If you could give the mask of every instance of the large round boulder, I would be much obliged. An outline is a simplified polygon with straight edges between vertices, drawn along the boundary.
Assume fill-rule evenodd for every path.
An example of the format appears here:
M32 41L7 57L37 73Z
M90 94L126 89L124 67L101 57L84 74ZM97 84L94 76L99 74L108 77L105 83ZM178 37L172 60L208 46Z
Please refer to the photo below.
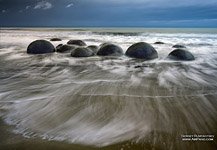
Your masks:
M98 49L97 55L102 56L119 56L123 55L123 51L122 48L114 44L106 43L102 44L102 45L99 50Z
M60 53L69 52L77 47L78 46L68 45L63 45L61 44L56 47L56 51Z
M108 44L113 44L109 42L104 42L106 43L102 43L98 46L101 47Z
M67 44L81 46L86 46L86 43L81 40L71 40L67 42Z
M137 58L142 59L149 60L153 59L158 58L158 54L154 47L147 43L143 42L138 42L140 43L136 43L132 45L127 49L126 54L128 56L133 58Z
M172 48L187 48L183 45L177 44L175 45L173 45Z
M192 53L186 50L180 49L176 49L172 51L168 56L168 58L175 60L187 60L185 61L195 60L195 58Z
M166 44L164 42L158 41L153 44Z
M27 49L27 53L30 54L38 54L51 53L55 52L55 48L49 41L43 40L35 40L37 41L33 41L32 44L31 42Z
M56 49L58 49L64 45L62 44L60 44L56 46Z
M94 52L96 54L97 54L99 47L95 45L90 45L86 47L88 48Z
M94 55L94 52L91 50L87 48L83 47L79 47L75 48L71 53L71 56L74 57L89 57Z
M51 39L49 40L51 41L63 41L59 38L53 38Z

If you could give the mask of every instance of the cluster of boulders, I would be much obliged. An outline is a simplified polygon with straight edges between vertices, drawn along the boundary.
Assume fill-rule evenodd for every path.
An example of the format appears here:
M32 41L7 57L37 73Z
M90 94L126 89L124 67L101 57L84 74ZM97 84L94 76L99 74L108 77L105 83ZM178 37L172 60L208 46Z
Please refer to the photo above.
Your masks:
M123 49L117 45L110 43L104 43L99 46L93 45L91 45L87 46L87 45L84 41L80 40L71 40L66 43L68 44L60 44L55 48L51 42L44 40L36 40L29 45L27 49L27 53L30 54L39 54L50 53L54 52L63 53L70 52L72 57L88 57L96 55L101 56L119 56L124 55ZM155 48L151 45L147 43L143 42L139 42L132 45L128 48L125 54L127 56L132 58L136 58L140 59L149 60L153 59L158 58L158 53ZM188 51L187 51L185 46L176 44L171 48L175 48L168 56L169 59L178 60L187 60L187 61L195 59L193 55ZM50 40L53 41L60 41L62 40L58 38L54 38ZM153 44L165 44L162 42L156 42Z

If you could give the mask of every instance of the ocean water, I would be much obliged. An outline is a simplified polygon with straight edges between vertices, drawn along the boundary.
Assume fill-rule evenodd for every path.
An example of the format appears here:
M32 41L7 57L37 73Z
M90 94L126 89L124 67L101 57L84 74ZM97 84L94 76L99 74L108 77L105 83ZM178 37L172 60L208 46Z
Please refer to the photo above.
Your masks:
M123 28L36 28L2 28L0 32L0 129L2 135L0 139L0 149L34 149L36 145L42 149L106 149L110 150L145 149L159 150L206 149L217 149L217 143L216 137L217 131L217 29L161 29ZM125 52L131 44L138 42L146 42L152 44L158 52L159 58L147 61L132 59L125 56L114 58L108 58L95 56L87 58L73 58L67 53L63 54L57 53L41 55L27 55L26 50L28 45L33 41L39 39L49 40L55 36L64 40L57 42L52 42L55 46L66 43L71 39L81 39L89 45L99 45L105 42L109 42L119 45ZM166 57L173 49L173 44L183 44L195 57L195 61L171 61ZM211 135L215 136L213 141L186 141L182 140L182 135ZM158 45L153 43L161 40L166 44Z

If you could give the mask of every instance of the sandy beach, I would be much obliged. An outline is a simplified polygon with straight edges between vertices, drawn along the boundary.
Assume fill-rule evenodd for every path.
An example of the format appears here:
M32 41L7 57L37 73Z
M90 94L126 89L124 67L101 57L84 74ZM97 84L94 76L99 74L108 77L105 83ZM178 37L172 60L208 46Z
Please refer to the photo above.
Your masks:
M46 150L50 149L55 150L59 149L92 150L100 149L105 150L139 150L143 149L168 150L180 150L187 149L194 150L217 149L217 132L217 69L217 29L174 29L134 28L130 29L122 28L8 28L1 28L0 39L0 132L0 149L5 150L15 149L19 150L36 149ZM27 54L27 47L33 40L43 39L51 42L55 47L60 44L65 44L72 39L78 39L84 41L87 45L94 45L98 46L103 43L113 43L121 47L125 53L129 46L137 42L146 42L152 45L158 53L158 58L150 60L135 59L124 55L117 57L105 57L96 55L84 58L71 57L69 53L60 53L56 52L48 54L36 55ZM180 61L168 59L168 54L172 51L175 44L182 44L196 59L192 61ZM51 41L49 39L59 37L62 41ZM154 44L159 41L165 44Z

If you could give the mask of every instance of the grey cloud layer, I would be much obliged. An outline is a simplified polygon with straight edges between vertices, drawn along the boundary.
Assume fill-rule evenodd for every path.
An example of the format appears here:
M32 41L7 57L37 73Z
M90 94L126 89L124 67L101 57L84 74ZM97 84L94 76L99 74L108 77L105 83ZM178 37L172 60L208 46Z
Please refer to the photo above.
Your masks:
M0 25L15 25L13 24L22 25L48 25L75 26L144 26L156 26L185 25L204 26L202 25L212 26L216 26L217 12L217 0L147 0L135 0L131 1L127 0L0 0L0 17L1 21ZM200 20L201 24L197 22Z

